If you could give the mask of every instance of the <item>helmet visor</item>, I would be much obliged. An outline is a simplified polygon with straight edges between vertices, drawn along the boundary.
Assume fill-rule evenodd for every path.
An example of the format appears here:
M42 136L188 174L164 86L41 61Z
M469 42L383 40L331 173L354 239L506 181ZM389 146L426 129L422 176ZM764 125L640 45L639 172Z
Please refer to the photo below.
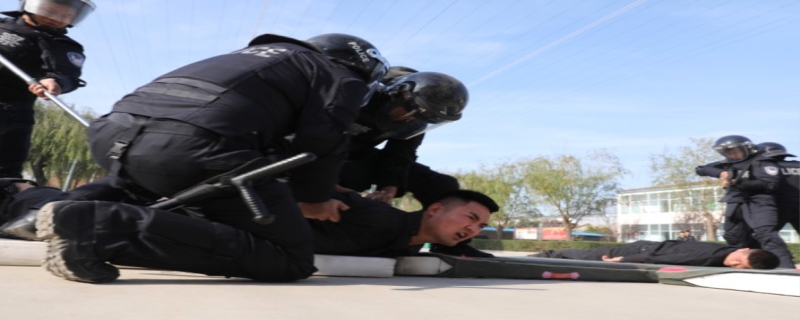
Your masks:
M751 150L740 144L730 144L726 145L714 147L715 150L729 161L738 161L746 159L750 156L750 151Z
M378 82L383 79L386 74L388 73L390 66L389 62L383 57L377 49L374 48L366 50L366 55L375 60L376 60L375 66L370 73L370 77L369 81L374 82Z
M387 138L402 139L408 139L424 133L451 122L448 120L438 119L434 122L431 118L426 116L423 109L418 107L407 94L403 95L409 91L401 91L377 110L375 114L375 123L380 130L385 133Z
M373 82L368 84L367 83L368 88L368 92L365 95L362 101L361 107L363 107L367 105L371 100L375 93L381 90L383 86L380 82L376 81Z
M51 27L60 28L64 28L68 26L75 26L87 16L95 9L95 5L87 0L26 0L23 9L26 12L37 15L37 22ZM40 21L42 17L46 21Z

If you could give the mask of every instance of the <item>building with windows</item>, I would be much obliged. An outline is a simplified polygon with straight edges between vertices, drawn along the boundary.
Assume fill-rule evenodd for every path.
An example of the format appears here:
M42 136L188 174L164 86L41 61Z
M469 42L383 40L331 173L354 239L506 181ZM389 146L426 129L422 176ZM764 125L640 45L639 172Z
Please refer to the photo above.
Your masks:
M682 230L691 230L691 234L698 240L709 241L724 241L722 237L723 233L722 226L725 204L717 202L724 194L725 190L717 185L698 183L687 186L673 185L624 190L618 194L617 211L617 225L621 241L649 240L653 241L674 240ZM780 233L783 239L788 243L800 243L800 236L787 224ZM709 239L706 224L706 219L713 219L716 226L716 239Z

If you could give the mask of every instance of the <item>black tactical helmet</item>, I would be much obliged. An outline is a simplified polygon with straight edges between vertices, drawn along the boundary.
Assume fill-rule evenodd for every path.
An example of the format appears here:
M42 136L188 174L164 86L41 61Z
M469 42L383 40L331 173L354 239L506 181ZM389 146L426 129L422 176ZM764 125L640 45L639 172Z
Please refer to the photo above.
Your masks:
M764 142L756 145L758 152L766 155L767 156L789 156L794 157L794 155L788 153L788 152L784 146L778 143L772 142Z
M312 37L306 41L310 43L328 55L336 58L352 68L358 71L364 76L364 80L368 83L372 83L378 81L384 77L388 70L389 64L372 44L358 37L346 34L330 33Z
M414 73L419 72L419 71L408 67L400 66L393 66L389 68L387 73L381 81L384 84L388 84L397 78L403 76Z
M756 145L757 148L759 152L769 153L782 152L784 153L787 152L786 148L782 145L778 143L770 142L764 142Z
M375 110L376 123L383 132L392 133L392 137L398 139L407 139L431 130L440 126L460 119L468 101L468 90L460 81L448 75L435 72L416 72L398 76L388 80L388 84L381 92L381 97L377 97L368 108ZM413 69L405 68L398 68L389 72L399 74L413 71Z
M29 13L39 15L74 27L93 11L96 7L93 1L89 0L19 0L19 12L3 12L3 14L14 17L19 17L23 13ZM63 7L74 9L74 12L70 12L66 13L62 10L53 10L53 4Z
M460 119L468 101L468 91L462 82L448 75L435 72L419 72L396 78L391 81L386 90L389 95L395 95L394 99L401 98L410 103L410 107L414 108L409 112L416 112L415 117L434 124L446 121L455 121Z
M755 145L751 141L751 140L743 136L735 135L729 135L718 139L713 146L713 149L730 161L738 161L746 159L757 152ZM737 151L741 151L741 155L737 155L733 152Z

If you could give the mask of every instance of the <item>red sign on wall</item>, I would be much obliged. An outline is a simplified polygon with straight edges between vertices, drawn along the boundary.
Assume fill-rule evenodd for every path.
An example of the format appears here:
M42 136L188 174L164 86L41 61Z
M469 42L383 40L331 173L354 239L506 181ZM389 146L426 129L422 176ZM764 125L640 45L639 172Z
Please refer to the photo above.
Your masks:
M542 240L566 240L567 238L566 230L564 228L556 227L551 227L549 228L543 228L542 231Z

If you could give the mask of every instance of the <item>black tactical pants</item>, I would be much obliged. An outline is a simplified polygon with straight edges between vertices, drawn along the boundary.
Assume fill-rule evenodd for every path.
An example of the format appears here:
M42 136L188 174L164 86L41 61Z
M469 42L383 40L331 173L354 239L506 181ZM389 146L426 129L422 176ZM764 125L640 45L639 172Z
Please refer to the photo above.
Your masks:
M590 249L568 249L555 251L551 250L547 250L535 255L537 257L557 258L577 260L602 261L602 256L607 255L611 257L628 256L640 254L643 252L652 251L660 245L660 242L644 241L636 241L636 242L614 247L601 247Z
M22 173L23 165L26 160L29 153L31 136L34 124L32 106L26 106L16 102L0 102L0 178L22 178Z
M796 200L791 202L778 202L778 209L779 215L778 228L782 229L785 224L788 223L792 226L797 233L800 234L800 205Z
M780 260L779 268L794 268L794 264L792 261L792 256L785 242L779 235L778 223L778 213L776 207L754 203L728 203L726 208L725 217L725 221L723 225L724 231L724 238L729 245L747 248L758 248L767 250L775 254Z
M70 211L72 220L78 220L75 214L79 214L83 221L80 225L81 230L70 230L71 233L85 235L81 245L91 245L84 253L99 261L105 261L117 265L200 273L209 275L248 278L261 281L282 282L302 279L315 271L312 265L296 263L301 259L295 255L297 251L290 247L284 247L223 223L213 222L151 208L113 202L81 201L70 204L66 209Z
M235 168L262 155L244 140L221 139L198 128L193 136L191 130L178 130L171 132L172 128L179 128L181 124L145 127L131 141L122 157L120 172L121 177L146 190L149 195L169 197L202 181ZM252 235L255 240L274 249L257 251L250 255L246 254L242 259L252 259L261 254L258 258L275 264L267 271L275 273L268 276L263 274L247 276L254 279L274 281L290 281L306 278L316 271L313 265L313 242L310 227L303 217L287 185L274 179L255 185L255 190L268 209L276 218L272 224L264 225L253 222L252 214L239 195L234 194L206 200L192 205L198 213L210 221L223 224ZM116 142L131 137L128 125L104 117L93 122L89 129L89 138L94 159L105 168L111 170L115 161L105 156ZM161 244L154 242L155 246L177 256L203 246L201 239L211 233L209 227L195 227L199 222L182 223L190 220L174 218L170 228L183 239L180 246L160 248ZM127 254L139 255L139 259L128 263L139 263L144 267L155 263L170 267L169 256L158 255L150 249ZM144 218L163 211L142 208L130 209L113 208L118 211ZM188 264L179 268L184 271L205 273L208 266ZM243 262L237 259L225 267L235 269ZM244 237L232 235L225 239ZM232 234L237 232L227 230L225 234ZM219 232L220 227L214 226L215 232ZM198 232L197 236L191 236L192 232Z
M63 192L59 189L43 186L32 187L12 195L0 202L0 223L14 219L26 214L30 211L39 209L48 202L64 200L97 200L132 203L137 203L137 199L131 199L125 188L128 187L123 180L116 177L106 177L95 181L95 183L87 184L66 192Z

